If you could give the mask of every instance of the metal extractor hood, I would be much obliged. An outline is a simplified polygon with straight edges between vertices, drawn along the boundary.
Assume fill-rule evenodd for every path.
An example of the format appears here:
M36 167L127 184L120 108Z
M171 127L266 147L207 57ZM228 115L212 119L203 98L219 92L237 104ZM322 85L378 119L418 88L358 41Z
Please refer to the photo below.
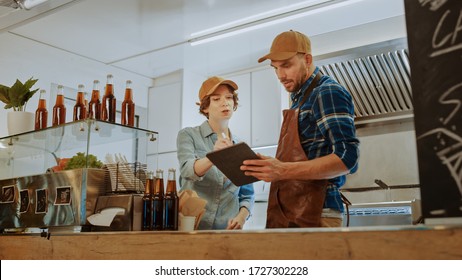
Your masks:
M352 95L355 106L355 122L357 125L392 120L413 119L413 110L410 77L410 67L407 46L407 42L405 38L393 40L346 50L321 56L314 57L316 65L320 67L322 73L330 76L347 88Z

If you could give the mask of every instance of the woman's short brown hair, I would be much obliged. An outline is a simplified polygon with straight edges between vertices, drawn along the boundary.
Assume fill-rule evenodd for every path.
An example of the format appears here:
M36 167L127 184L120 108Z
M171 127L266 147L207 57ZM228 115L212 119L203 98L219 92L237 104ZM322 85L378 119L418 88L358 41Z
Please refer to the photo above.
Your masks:
M205 96L201 101L199 107L199 113L207 117L207 119L209 118L208 113L204 112L210 105L210 97L214 94L212 94ZM237 92L231 87L232 86L226 85L231 93L233 94L233 100L234 102L233 111L236 111L238 106L238 96Z

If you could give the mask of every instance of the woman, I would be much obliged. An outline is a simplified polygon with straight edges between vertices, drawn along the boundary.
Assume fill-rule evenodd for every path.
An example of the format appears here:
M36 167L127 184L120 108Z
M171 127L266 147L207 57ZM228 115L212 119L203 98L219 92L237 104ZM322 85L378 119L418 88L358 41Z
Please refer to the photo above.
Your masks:
M199 112L207 118L200 126L183 128L178 134L177 141L177 151L180 168L180 185L182 190L189 189L196 191L200 198L207 199L206 211L199 224L199 229L242 229L245 222L252 210L254 202L254 190L252 184L240 186L236 186L219 171L206 156L207 153L233 145L237 140L228 128L228 124L238 104L238 99L236 91L238 87L233 81L214 76L204 81L199 91Z

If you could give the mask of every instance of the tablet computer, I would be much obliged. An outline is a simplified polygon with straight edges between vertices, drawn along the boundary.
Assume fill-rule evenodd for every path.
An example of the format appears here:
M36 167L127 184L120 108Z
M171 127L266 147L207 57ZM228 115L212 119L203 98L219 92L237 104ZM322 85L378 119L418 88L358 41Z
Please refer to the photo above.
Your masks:
M253 159L260 159L250 147L244 142L239 143L234 145L223 149L211 152L206 155L209 160L228 178L237 186L240 186L258 181L260 180L252 176L248 176L244 174L244 171L240 170L240 166L242 165L244 160Z

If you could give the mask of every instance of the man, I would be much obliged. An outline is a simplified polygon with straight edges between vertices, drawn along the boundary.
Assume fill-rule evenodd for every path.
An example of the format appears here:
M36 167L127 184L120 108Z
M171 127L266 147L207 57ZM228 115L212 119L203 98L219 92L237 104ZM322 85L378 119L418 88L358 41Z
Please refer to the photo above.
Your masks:
M291 109L283 111L284 119L281 129L276 158L260 155L261 160L246 160L241 168L246 174L271 183L267 213L267 228L306 227L341 227L344 208L339 189L345 182L345 175L356 171L359 157L359 141L356 137L354 122L354 106L351 96L346 89L331 78L321 74L319 68L314 65L311 50L311 43L308 37L302 33L291 30L280 34L274 39L269 53L258 60L259 64L268 58L281 83L290 94L291 102Z

